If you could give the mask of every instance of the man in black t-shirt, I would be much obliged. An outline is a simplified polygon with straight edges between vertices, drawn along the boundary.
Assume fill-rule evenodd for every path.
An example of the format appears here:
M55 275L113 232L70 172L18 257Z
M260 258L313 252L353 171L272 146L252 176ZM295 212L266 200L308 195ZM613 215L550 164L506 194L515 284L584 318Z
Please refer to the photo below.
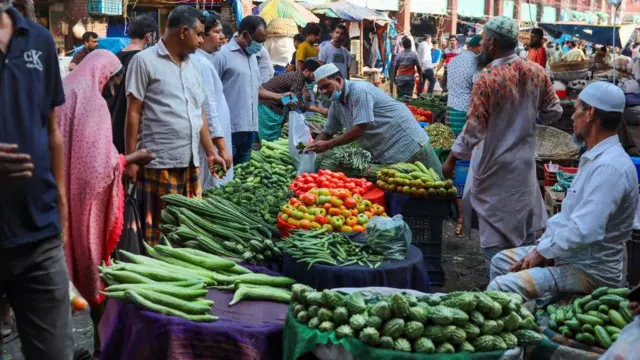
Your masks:
M124 135L126 118L127 104L125 84L126 84L126 70L132 57L147 47L154 44L157 40L157 22L151 16L145 15L140 15L133 19L130 25L129 30L130 41L129 45L115 55L121 60L124 76L119 86L114 89L113 95L113 99L108 99L109 107L112 117L112 131L114 144L119 153L125 154L125 139Z
M71 318L68 275L66 266L62 234L67 227L66 214L63 156L63 144L56 122L54 109L65 101L56 49L52 36L44 27L22 17L9 0L0 0L0 298L6 296L15 314L24 357L30 359L70 360L72 356Z

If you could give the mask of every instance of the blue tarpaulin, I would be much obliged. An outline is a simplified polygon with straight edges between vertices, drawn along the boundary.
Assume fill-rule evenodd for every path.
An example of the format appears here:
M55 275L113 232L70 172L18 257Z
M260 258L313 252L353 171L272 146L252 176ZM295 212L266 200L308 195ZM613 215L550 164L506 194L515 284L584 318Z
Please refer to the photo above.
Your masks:
M563 22L558 22L554 23L539 23L539 27L543 28L547 32L554 38L558 38L563 34L569 35L578 40L582 40L602 45L622 47L627 43L636 27L636 24L631 24L615 26L603 25L595 25L575 24ZM615 30L615 43L612 42Z
M363 20L380 21L389 22L390 20L387 16L374 10L354 4L348 1L342 1L338 2L334 2L320 5L313 7L311 11L315 14L319 14L335 18L339 18L345 21L356 22L362 22Z
M130 40L129 38L98 38L98 49L110 50L113 54L117 53L123 49L129 44ZM82 49L84 45L75 47L73 52L71 56L75 55L76 52Z

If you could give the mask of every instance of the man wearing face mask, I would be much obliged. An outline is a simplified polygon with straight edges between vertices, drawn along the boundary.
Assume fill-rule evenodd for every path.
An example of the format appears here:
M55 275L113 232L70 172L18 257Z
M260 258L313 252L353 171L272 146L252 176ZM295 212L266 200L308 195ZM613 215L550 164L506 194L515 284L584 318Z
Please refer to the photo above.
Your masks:
M127 106L126 85L126 76L129 63L133 57L135 55L146 48L151 46L156 43L157 23L150 15L141 15L134 18L129 25L129 31L130 43L121 51L116 54L122 64L123 80L114 90L114 95L112 99L109 103L109 109L112 116L112 123L113 141L119 153L125 153L125 127Z
M635 167L621 145L616 131L621 121L625 106L625 96L622 90L613 84L599 81L590 84L581 92L576 103L576 111L572 117L574 124L574 141L585 144L588 150L581 156L578 171L562 203L562 210L548 221L546 230L535 246L512 249L500 253L492 259L491 280L488 289L516 292L527 298L541 297L547 293L589 293L600 286L621 287L625 285L623 262L625 242L631 235L635 211L638 203L638 180Z
M431 147L428 136L417 123L413 115L405 105L395 100L369 82L354 82L344 79L335 64L326 64L316 70L315 76L320 93L331 99L327 122L322 133L307 147L307 151L322 153L336 146L358 141L361 147L371 153L373 162L381 164L389 164L420 161L428 168L432 168L442 177L440 161ZM334 134L346 128L348 132L333 139Z
M161 212L164 207L161 196L172 193L196 198L201 195L200 171L214 171L213 166L219 163L226 171L226 163L216 151L212 142L207 119L203 108L206 91L201 80L199 67L190 57L203 42L204 26L200 20L201 13L194 6L177 6L169 15L165 34L157 44L135 55L129 65L126 82L128 104L125 134L125 149L127 154L133 153L138 147L149 149L157 156L142 172L136 164L127 165L125 172L128 178L138 182L142 209L141 214L146 242L156 245L160 237L159 225ZM205 150L208 168L200 169L199 149L201 145Z
M277 76L265 83L259 91L259 103L258 107L259 115L259 136L260 140L275 141L282 135L282 127L286 114L284 105L280 99L276 100L269 94L291 94L296 96L299 101L309 102L311 97L306 85L314 82L314 72L319 66L318 62L313 60L308 60L303 64L302 71L298 71L290 72ZM312 111L324 112L318 108L313 106L308 109Z
M258 129L258 94L261 86L259 66L256 55L263 49L263 43L267 37L265 20L258 16L246 16L240 23L237 34L212 59L217 72L223 84L224 94L229 107L231 118L232 144L233 163L237 165L249 161L251 157L252 147L256 140ZM265 99L268 97L274 100L279 100L283 95L264 92Z
M452 178L457 159L470 160L474 172L463 198L464 218L471 219L471 208L478 214L481 246L485 257L485 264L489 267L491 259L498 251L534 242L534 232L541 228L546 219L535 171L536 119L551 121L558 119L562 113L562 108L544 69L532 62L522 60L515 52L518 34L518 26L516 21L503 15L488 20L482 35L482 50L478 58L478 69L487 68L478 77L473 86L465 125L453 146L450 154L443 167L444 175ZM469 234L471 221L466 221L463 229Z

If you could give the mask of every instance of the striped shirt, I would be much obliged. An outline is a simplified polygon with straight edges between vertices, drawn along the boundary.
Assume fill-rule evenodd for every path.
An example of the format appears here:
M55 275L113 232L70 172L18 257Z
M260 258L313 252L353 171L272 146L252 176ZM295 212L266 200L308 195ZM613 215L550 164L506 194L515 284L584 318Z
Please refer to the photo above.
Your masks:
M383 164L390 164L407 161L425 145L429 140L427 135L419 125L410 111L405 105L395 100L370 83L363 81L356 82L345 81L344 91L345 101L332 101L329 111L328 120L323 131L328 134L334 134L344 129L350 129L356 125L366 124L365 133L357 140L361 147L371 153L373 162Z

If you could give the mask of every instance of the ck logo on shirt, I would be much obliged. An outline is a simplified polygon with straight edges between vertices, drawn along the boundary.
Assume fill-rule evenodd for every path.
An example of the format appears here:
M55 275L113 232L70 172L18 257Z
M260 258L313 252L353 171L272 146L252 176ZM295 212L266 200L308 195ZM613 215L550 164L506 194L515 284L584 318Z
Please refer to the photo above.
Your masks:
M37 50L29 50L24 53L24 59L26 63L27 68L35 68L41 71L43 71L43 67L41 61L40 62L40 57L42 54L42 52Z

